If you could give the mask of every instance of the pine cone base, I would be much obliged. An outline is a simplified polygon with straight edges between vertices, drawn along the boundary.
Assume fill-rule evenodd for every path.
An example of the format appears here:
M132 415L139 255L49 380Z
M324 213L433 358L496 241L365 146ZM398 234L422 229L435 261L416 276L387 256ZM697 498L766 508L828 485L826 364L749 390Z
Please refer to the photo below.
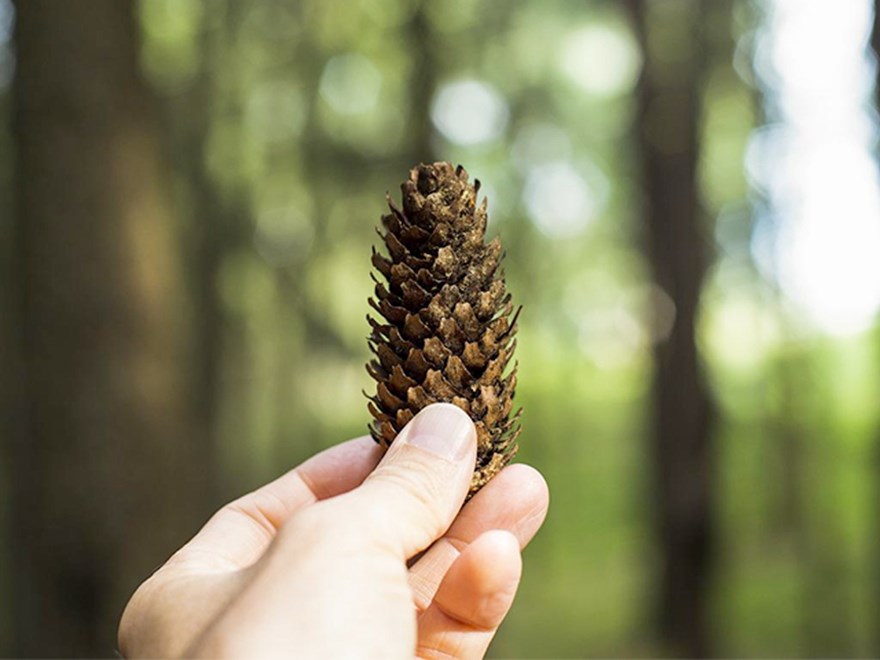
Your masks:
M368 316L372 330L368 340L374 356L366 368L378 385L367 406L374 419L370 426L371 437L386 448L420 409L434 402L450 402L468 413L475 422L478 444L476 465L468 497L473 495L507 464L516 453L521 409L512 413L516 381L516 365L507 369L515 348L516 322L519 310L515 314L499 264L503 255L499 238L486 243L487 201L477 206L478 180L470 185L465 169L442 162L414 167L401 186L403 210L388 199L390 212L382 217L383 230L378 230L389 256L373 250L372 263L382 278L375 277L375 296L368 301L381 320Z

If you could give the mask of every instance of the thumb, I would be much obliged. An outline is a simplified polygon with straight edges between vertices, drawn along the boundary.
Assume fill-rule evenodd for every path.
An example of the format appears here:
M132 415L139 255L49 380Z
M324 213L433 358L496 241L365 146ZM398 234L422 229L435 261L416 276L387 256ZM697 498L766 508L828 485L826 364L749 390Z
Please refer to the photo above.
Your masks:
M357 504L352 513L360 518L377 542L390 545L392 550L408 558L425 549L446 531L463 503L471 482L476 456L476 430L469 415L452 404L440 403L426 407L408 423L392 444L379 465L360 487L350 494Z

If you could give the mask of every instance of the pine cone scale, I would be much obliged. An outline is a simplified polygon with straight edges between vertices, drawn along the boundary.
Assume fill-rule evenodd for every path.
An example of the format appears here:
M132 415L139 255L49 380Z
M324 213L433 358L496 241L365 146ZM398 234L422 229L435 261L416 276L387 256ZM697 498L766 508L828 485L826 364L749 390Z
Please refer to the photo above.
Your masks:
M375 440L386 447L419 410L437 401L452 402L474 418L478 439L477 464L469 495L473 494L506 464L516 452L521 410L511 415L516 381L516 366L504 376L515 346L516 316L499 267L504 252L498 237L486 244L487 203L476 204L479 181L469 184L467 172L443 162L415 167L402 185L402 210L388 197L389 213L382 216L383 238L388 257L373 249L371 263L385 281L375 278L375 296L368 303L385 322L369 319L372 330L368 341L375 356L366 369L378 385L367 406L374 419L370 429Z

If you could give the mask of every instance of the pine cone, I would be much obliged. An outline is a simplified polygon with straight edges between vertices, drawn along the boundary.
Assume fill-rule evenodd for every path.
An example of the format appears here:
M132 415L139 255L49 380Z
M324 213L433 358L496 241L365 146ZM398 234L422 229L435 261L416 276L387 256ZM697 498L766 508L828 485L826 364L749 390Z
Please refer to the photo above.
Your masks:
M444 162L414 167L402 185L403 211L388 198L390 213L382 217L385 233L380 232L390 259L373 249L372 263L386 281L375 278L375 297L368 302L387 322L383 324L368 316L372 331L368 341L375 358L366 366L378 387L368 406L374 420L369 429L374 439L386 448L420 409L434 402L450 402L470 414L476 425L478 445L477 460L469 497L489 481L516 454L521 410L510 416L516 381L516 366L504 377L504 372L514 350L517 312L511 320L512 303L498 266L503 253L499 238L484 243L487 220L486 200L476 207L479 180L470 185L465 170Z

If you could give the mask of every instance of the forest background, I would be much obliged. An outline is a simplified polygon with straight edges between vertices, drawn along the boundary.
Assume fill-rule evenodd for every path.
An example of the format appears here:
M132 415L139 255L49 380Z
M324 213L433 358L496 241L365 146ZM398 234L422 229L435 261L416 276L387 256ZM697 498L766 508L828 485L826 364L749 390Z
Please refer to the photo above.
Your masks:
M76 0L0 0L0 526L0 655L112 655L118 616L129 593L221 504L287 470L321 448L364 433L370 253L384 200L416 162L442 159L464 164L489 198L490 234L503 236L509 288L524 309L520 318L518 403L525 408L520 458L544 471L553 501L545 528L526 552L523 588L490 653L497 657L707 655L744 656L863 656L880 654L880 327L880 188L876 171L877 9L863 0L541 0Z

